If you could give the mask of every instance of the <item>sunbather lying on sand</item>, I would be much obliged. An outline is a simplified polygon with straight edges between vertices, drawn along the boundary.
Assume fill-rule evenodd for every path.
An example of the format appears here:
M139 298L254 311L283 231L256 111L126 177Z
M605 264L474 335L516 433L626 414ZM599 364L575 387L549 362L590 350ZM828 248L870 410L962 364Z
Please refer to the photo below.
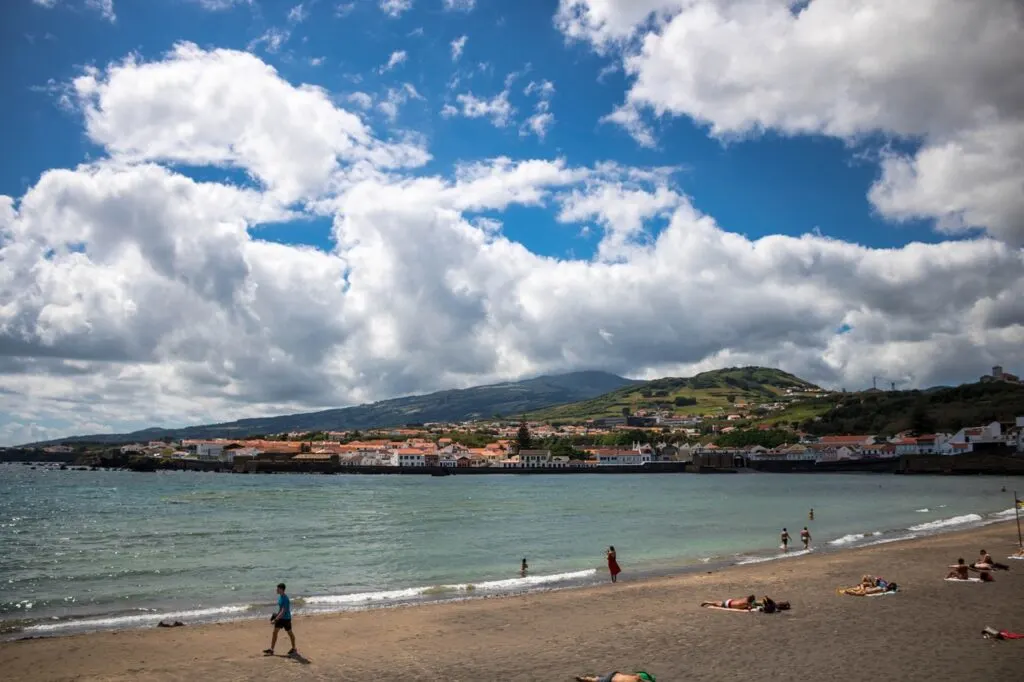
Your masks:
M853 596L866 596L898 591L898 585L895 583L890 583L880 578L873 578L869 576L865 576L861 583L856 586L848 588L843 588L837 591L841 594Z
M1009 566L994 561L991 556L986 550L982 549L978 558L975 563L971 564L971 568L981 571L994 569L1010 571Z
M739 610L751 610L755 608L756 596L752 594L744 598L732 599L728 599L721 601L702 602L700 607L712 607Z
M626 673L615 672L602 676L578 676L575 678L576 682L655 682L655 678L652 674L642 671L630 674Z
M1022 547L1011 556L1017 557L1021 557L1024 558L1024 547Z
M970 578L969 571L973 570L979 573L979 576L982 581L993 581L990 571L975 568L966 564L964 558L959 558L957 564L948 566L952 570L947 574L946 579L967 580Z

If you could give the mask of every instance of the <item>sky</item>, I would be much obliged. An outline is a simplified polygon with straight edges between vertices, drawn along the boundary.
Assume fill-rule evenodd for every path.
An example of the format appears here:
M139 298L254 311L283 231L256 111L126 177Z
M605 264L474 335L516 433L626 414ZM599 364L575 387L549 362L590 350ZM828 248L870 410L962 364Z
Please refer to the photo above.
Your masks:
M586 369L648 379L749 364L778 367L827 387L860 389L879 376L908 388L974 381L994 365L1024 373L1024 10L1017 0L388 0L6 0L0 10L0 119L5 157L0 169L0 445L153 426L175 426L344 406L403 395Z

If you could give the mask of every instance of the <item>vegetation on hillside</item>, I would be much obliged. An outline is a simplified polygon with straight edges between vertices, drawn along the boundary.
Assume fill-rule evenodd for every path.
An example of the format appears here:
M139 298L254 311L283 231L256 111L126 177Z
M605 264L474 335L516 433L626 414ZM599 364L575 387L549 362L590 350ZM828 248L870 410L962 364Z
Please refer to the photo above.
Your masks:
M852 434L871 434L890 435L907 430L923 433L942 432L954 432L964 427L986 424L994 421L1013 422L1017 416L1024 416L1024 385L997 382L999 383L976 383L930 391L900 391L894 392L868 391L812 401L819 407L826 407L818 419L805 419L800 425L805 431L817 435Z
M394 427L429 422L458 422L487 419L497 416L516 417L527 412L555 405L592 398L637 382L600 371L585 371L478 387L443 391L382 401L376 403L329 410L272 417L247 419L226 423L171 429L153 428L126 434L103 434L68 438L39 444L86 442L109 444L150 441L164 439L244 438L257 434L330 431Z
M786 372L776 369L751 366L710 371L686 378L663 378L624 387L593 399L541 410L528 415L532 420L569 421L621 415L624 409L633 412L640 410L661 410L690 415L714 415L740 406L773 401L785 395L787 390L798 392L818 389L815 385Z

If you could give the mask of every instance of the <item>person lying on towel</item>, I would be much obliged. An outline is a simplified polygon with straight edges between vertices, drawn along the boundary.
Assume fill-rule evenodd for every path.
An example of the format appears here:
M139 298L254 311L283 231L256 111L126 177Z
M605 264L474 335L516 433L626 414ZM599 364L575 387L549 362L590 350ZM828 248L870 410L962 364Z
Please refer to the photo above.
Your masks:
M702 602L700 607L713 607L737 610L751 610L755 608L756 604L756 596L752 594L746 597L734 599L727 599L723 601L718 601Z
M949 566L952 570L947 574L946 579L969 580L969 571L972 570L979 572L979 576L982 581L992 581L993 579L989 571L976 569L966 564L964 558L959 558L957 564Z
M874 577L865 575L857 586L839 590L841 594L853 596L866 596L876 594L881 594L898 591L898 585L895 583L891 583L879 577Z
M576 682L656 682L654 675L644 671L640 671L635 673L629 673L613 672L600 677L596 676L579 676L575 677Z
M975 563L971 564L971 568L981 571L994 569L1010 571L1010 567L1004 564L995 562L990 555L985 549L981 549L979 557Z

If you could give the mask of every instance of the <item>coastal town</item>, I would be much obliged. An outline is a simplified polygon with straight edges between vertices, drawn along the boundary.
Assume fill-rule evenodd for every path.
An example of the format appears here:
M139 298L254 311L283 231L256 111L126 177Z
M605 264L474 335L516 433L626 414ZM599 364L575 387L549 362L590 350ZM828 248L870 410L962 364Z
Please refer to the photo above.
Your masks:
M635 467L658 463L689 463L709 455L728 455L742 458L745 463L772 462L851 462L892 459L907 455L961 455L995 448L1024 454L1024 415L1009 423L994 422L963 428L954 433L914 434L907 431L888 438L867 434L819 436L792 431L790 442L771 448L760 445L727 447L701 441L695 426L672 426L665 432L647 430L626 424L553 426L543 423L521 423L428 424L417 428L383 429L365 433L342 431L312 434L290 433L269 438L162 441L125 444L118 449L121 455L221 464L236 471L258 470L261 462L325 464L341 467L452 468L487 468L500 470ZM544 444L581 441L624 440L635 439L627 446L573 445L553 448ZM44 449L51 454L72 453L72 446L60 445ZM478 446L466 444L489 437L490 441ZM524 447L524 432L529 441Z

